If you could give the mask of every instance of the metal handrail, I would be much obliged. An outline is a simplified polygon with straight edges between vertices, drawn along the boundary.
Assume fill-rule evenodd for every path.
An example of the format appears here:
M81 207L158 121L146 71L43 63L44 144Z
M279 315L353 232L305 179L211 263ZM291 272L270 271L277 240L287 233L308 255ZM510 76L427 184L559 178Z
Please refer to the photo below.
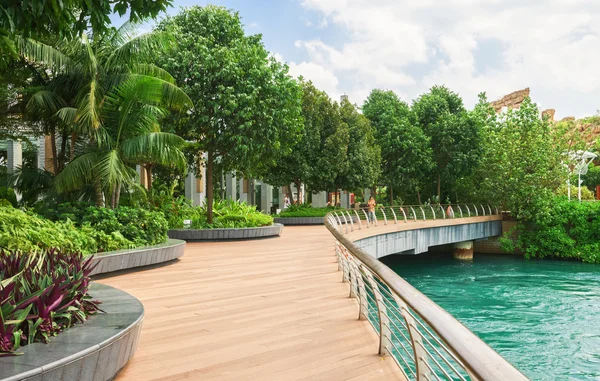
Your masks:
M336 251L343 280L350 283L350 295L359 301L359 319L366 319L372 324L380 336L379 352L381 356L389 355L394 359L407 379L415 381L441 379L479 380L493 381L508 380L523 381L528 379L524 375L446 311L416 289L392 270L375 258L356 246L335 226L336 220L332 218L326 218L324 223L336 239ZM454 218L461 218L454 214L454 205L448 205L441 211L451 210ZM462 214L461 206L455 205ZM406 351L407 347L412 348L412 352Z

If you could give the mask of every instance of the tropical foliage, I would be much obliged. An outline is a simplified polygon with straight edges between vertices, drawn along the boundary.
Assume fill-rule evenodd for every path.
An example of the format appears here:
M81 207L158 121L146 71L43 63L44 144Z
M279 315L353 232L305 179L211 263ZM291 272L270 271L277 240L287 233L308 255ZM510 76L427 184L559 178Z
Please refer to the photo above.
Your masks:
M168 220L169 228L174 229L191 228L198 229L221 228L239 228L268 226L273 224L273 218L256 210L256 207L248 205L246 203L229 200L216 200L213 204L213 211L214 219L212 223L208 222L207 206L192 206L189 201L182 197L159 206ZM189 220L191 225L185 226L184 220Z
M166 242L167 223L161 213L151 212L141 209L119 208L115 210L94 207L80 208L70 208L62 205L56 222L33 213L24 211L7 206L0 205L0 249L33 253L39 253L54 248L66 252L79 252L86 254L130 248Z
M529 258L538 258L549 257L574 260L580 260L587 262L600 263L600 203L592 202L570 202L565 198L557 198L552 201L552 206L547 213L538 215L533 218L521 221L517 228L516 243L508 239L504 240L505 249L509 251L520 250Z
M99 310L97 301L93 301L88 292L90 281L90 274L93 269L91 262L92 258L84 259L80 253L63 252L59 250L51 249L35 255L18 251L5 251L0 249L0 356L14 354L21 346L35 342L48 342L53 336L77 323L81 323Z
M279 217L324 217L328 213L339 208L335 207L324 207L320 208L316 207L312 207L306 204L301 204L299 205L291 205L285 210L278 214Z

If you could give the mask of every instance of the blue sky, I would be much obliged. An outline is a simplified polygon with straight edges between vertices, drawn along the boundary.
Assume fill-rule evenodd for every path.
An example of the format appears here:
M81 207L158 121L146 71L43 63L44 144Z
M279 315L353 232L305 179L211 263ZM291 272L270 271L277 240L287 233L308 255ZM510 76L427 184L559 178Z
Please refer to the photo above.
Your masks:
M266 47L279 59L289 64L291 74L305 76L336 99L345 92L356 104L361 104L372 88L393 89L408 103L435 84L443 84L462 95L468 108L474 106L479 92L485 91L491 101L517 89L530 87L533 100L543 109L554 108L558 118L572 115L578 117L596 114L600 106L600 76L597 68L600 58L600 24L594 21L600 19L600 5L586 0L424 0L412 1L378 0L176 0L168 13L175 14L182 6L215 4L240 11L247 33L261 33ZM119 18L113 18L114 24L120 24Z

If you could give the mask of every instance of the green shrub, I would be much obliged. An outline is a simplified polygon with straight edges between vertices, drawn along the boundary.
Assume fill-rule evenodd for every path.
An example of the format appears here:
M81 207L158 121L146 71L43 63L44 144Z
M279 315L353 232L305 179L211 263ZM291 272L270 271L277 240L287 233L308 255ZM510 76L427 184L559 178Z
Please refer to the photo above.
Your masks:
M183 228L183 220L191 220L191 227L195 229L222 228L238 228L268 226L273 224L273 218L256 210L256 206L251 206L244 203L230 200L215 200L213 207L213 224L208 224L206 217L206 210L205 206L192 207L190 203L177 199L168 205L163 205L162 208L169 222L169 227L173 229L179 229Z
M334 210L341 209L337 207L330 207L314 208L309 205L305 204L299 205L292 205L278 215L281 217L324 217L328 213Z
M600 263L600 202L587 202L569 201L563 198L558 198L555 202L551 203L552 207L548 213L538 215L535 221L521 221L517 229L518 236L517 247L524 252L526 257L530 258L535 257L539 258L550 257L578 260L586 262Z
M96 230L105 233L109 238L103 236L98 238L105 242L110 243L110 247L119 246L115 241L125 244L123 238L131 243L123 247L151 245L162 243L167 240L168 224L162 213L141 208L119 207L115 209L101 208L85 203L77 202L59 204L56 209L45 212L47 218L57 221L73 221L79 227L90 226ZM113 250L107 248L104 250Z
M582 185L581 192L582 200L595 200L595 193L586 187ZM566 184L562 184L556 191L556 196L568 197L568 188ZM571 186L571 199L573 200L578 199L578 190L577 186Z
M16 207L17 205L17 200L16 195L13 189L14 188L9 188L5 186L0 186L0 199L3 199L9 202L12 206Z

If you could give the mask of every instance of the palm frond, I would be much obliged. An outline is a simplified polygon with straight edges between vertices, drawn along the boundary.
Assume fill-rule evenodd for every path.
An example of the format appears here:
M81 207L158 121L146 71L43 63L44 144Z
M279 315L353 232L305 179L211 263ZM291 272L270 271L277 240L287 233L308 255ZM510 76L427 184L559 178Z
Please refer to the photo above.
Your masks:
M80 124L91 132L98 129L101 125L100 111L98 106L100 91L98 83L94 77L91 81L87 90L80 103L78 108L77 119Z
M130 71L132 74L136 74L158 78L170 83L175 84L176 82L172 75L165 70L161 68L151 64L137 64L131 66Z
M159 78L137 74L130 74L130 80L139 80L144 84L144 88L147 92L144 94L144 101L147 103L163 106L171 110L180 111L186 111L193 108L193 102L183 90L174 84Z
M111 150L100 156L94 167L95 171L97 172L104 189L112 189L120 183L130 183L135 181L134 172L128 171L128 168L121 158L117 150Z
M173 40L170 34L163 32L151 32L142 34L130 39L114 50L107 60L106 64L107 70L124 65L131 66L143 62L150 58L158 51L163 51L171 45Z
M74 126L77 120L76 115L77 117L77 108L73 107L62 107L56 112L55 116L65 125L70 126Z
M95 152L89 152L76 158L70 163L55 177L54 186L58 193L62 193L72 191L80 188L92 182L95 173L94 169L99 159L99 155Z
M131 138L123 142L120 147L123 154L129 161L138 163L143 162L150 162L170 166L174 166L180 169L184 170L186 165L186 160L180 148L185 144L185 140L174 134L162 132L153 132Z
M65 106L66 102L59 95L52 91L42 90L35 93L31 98L28 103L26 107L28 112L33 113L41 113L53 115L61 108Z
M90 75L94 77L98 74L98 64L95 52L94 53L93 47L86 33L82 33L82 41L86 49L87 56L86 57L86 65Z
M35 40L18 36L15 36L14 39L16 43L19 54L31 61L47 65L57 70L66 70L70 61L69 57L54 47L45 44Z

